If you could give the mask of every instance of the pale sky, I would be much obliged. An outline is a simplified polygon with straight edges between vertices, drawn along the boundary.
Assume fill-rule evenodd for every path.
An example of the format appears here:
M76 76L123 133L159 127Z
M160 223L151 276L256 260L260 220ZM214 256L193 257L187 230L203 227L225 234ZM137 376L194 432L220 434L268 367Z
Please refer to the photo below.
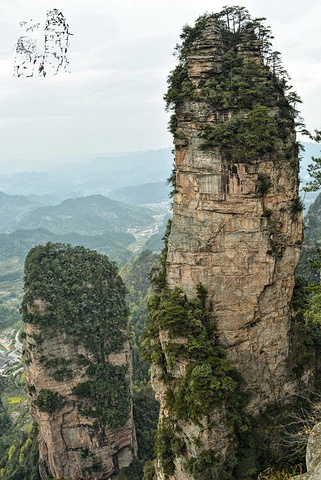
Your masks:
M52 161L56 158L119 151L132 151L165 148L172 145L171 135L167 131L168 116L164 108L163 95L166 91L166 78L176 62L172 54L184 24L193 24L197 17L207 12L219 12L223 5L234 5L236 1L200 0L0 0L0 161L15 158ZM292 78L291 83L304 102L301 111L309 129L321 128L321 94L321 37L320 32L321 0L247 0L240 4L248 9L253 17L266 17L275 37L273 47L282 53L284 66ZM47 11L55 8L61 10L69 24L72 35L68 55L71 73L53 77L13 78L16 41L22 33L18 22L31 19L44 23Z

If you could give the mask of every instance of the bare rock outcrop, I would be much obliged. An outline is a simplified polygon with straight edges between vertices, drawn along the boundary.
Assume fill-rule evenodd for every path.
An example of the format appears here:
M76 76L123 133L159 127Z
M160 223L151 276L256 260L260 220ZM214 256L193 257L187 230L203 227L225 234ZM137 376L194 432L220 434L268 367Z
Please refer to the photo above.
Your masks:
M294 479L299 480L321 480L321 423L317 423L310 431L309 434L306 451L306 466L307 472L303 474L293 476Z
M166 271L169 288L179 286L190 296L196 296L196 285L200 283L208 290L208 303L212 306L222 344L228 348L233 364L239 367L245 379L256 393L253 401L257 409L265 402L270 402L295 391L295 385L289 382L287 362L290 341L289 336L291 313L291 301L294 284L294 271L298 262L302 240L301 212L294 212L293 206L298 200L298 161L294 152L288 159L283 157L287 148L296 152L294 132L290 133L285 142L279 143L272 153L255 158L239 157L232 152L226 153L218 147L204 150L202 134L207 124L217 124L216 117L234 118L235 112L217 112L208 103L190 100L182 103L177 112L178 123L176 149L176 193L174 197L172 226L169 238ZM198 82L212 71L201 64ZM191 60L193 72L193 81L196 82L195 53ZM276 112L270 111L271 117Z

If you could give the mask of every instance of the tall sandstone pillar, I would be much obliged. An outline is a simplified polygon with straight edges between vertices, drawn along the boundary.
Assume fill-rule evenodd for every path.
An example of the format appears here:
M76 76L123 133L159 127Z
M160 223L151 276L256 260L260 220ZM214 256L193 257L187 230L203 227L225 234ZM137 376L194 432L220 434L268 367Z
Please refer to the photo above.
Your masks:
M197 285L201 284L207 290L206 307L210 320L215 325L218 342L227 349L228 358L246 382L244 388L249 394L246 411L254 416L276 401L281 405L298 392L297 380L293 377L289 363L291 315L291 301L294 285L294 271L298 261L302 242L302 218L298 190L298 150L294 132L293 110L285 95L284 81L267 65L262 55L263 45L253 28L244 24L235 34L213 15L199 21L192 34L186 33L181 55L185 55L176 71L180 73L180 96L174 99L173 85L179 76L173 73L167 100L175 109L171 122L174 132L176 174L172 224L168 240L166 267L167 287L171 290L179 286L189 299L196 297ZM212 451L221 461L236 450L235 439L222 407L197 421L177 420L177 436L186 443L182 455L178 454L174 461L175 467L170 478L179 480L203 478L197 474L197 468L186 468L186 460L199 458L202 452ZM152 367L153 386L161 405L161 419L168 417L168 390L178 394L175 385L184 374L187 363L183 360L173 365L167 364L167 375L171 380L166 381L158 365ZM166 362L168 337L163 328L159 330L159 340ZM159 460L157 479L167 478ZM184 343L184 331L177 342Z
M120 468L129 466L136 455L137 448L132 406L132 367L131 350L128 337L128 313L125 301L125 287L114 264L105 256L83 248L60 244L49 244L32 248L27 257L25 267L25 294L22 306L25 325L23 344L24 348L23 357L31 416L39 428L39 465L41 478L64 478L74 480L85 480L120 479Z

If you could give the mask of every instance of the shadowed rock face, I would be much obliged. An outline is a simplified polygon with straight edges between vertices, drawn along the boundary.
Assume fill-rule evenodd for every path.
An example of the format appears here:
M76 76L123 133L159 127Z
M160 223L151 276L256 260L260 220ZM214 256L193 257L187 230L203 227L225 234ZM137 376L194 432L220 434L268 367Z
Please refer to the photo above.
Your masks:
M172 225L169 237L166 268L167 284L170 289L180 287L190 299L196 296L196 287L200 282L207 290L207 306L211 318L216 324L219 341L228 351L228 357L244 379L251 395L247 407L248 412L255 415L274 401L283 403L298 392L298 385L292 374L289 364L291 305L294 283L294 271L298 261L302 242L302 221L300 208L295 208L298 197L298 157L293 123L287 130L286 134L277 138L272 148L247 152L239 148L239 143L226 148L218 143L204 147L204 132L207 126L214 127L236 119L242 122L249 118L251 109L241 108L226 109L219 107L204 94L204 83L218 77L222 71L223 42L220 28L213 18L209 18L191 47L187 59L188 77L194 88L193 94L176 104L175 158L176 164L176 192L174 196ZM174 479L187 480L198 478L184 470L184 461L192 456L198 456L202 450L212 449L223 459L234 450L230 427L225 424L226 420L223 407L220 411L213 410L212 415L200 419L199 424L178 421L181 437L186 441L187 451L184 458L176 457ZM172 383L163 384L160 368L155 365L152 370L154 391L162 406L161 418L168 415L165 398L168 389L175 390L175 381L183 376L187 364L183 361L168 370L172 378ZM259 43L241 37L237 54L247 61L256 64L261 73L260 82L265 83L269 75L260 54ZM268 102L268 117L276 121L281 117L280 108ZM164 352L169 338L160 330L159 340ZM166 478L159 467L158 479ZM201 440L202 447L197 447L195 439Z
M24 339L24 361L30 409L32 417L39 427L40 473L42 477L67 478L74 480L119 478L119 469L128 466L135 457L137 449L131 399L131 384L132 368L130 343L125 338L117 348L112 348L110 343L112 328L108 311L118 304L119 323L113 318L114 327L124 333L126 329L126 307L122 296L125 291L116 269L105 257L81 248L76 254L71 247L59 246L58 250L54 245L32 249L26 264L26 294L23 308L25 324ZM72 257L70 263L74 267L81 265L77 273L77 280L70 274L56 287L53 282L58 266L64 264L68 273L69 269L68 255ZM35 275L40 281L45 273L51 288L42 290L39 298L35 297L35 278L31 272L31 265L42 268ZM61 287L65 289L63 300L70 300L72 287L75 293L71 304L61 309L56 300ZM62 320L65 311L72 315L70 305L77 310L78 319L64 327ZM101 308L101 326L93 328L89 337L90 325L100 324L94 316L97 308ZM95 282L95 274L101 261L102 269ZM103 294L111 298L111 304L104 303ZM85 263L90 270L84 270ZM103 306L98 305L100 297ZM75 327L75 334L69 332ZM80 259L87 256L86 262ZM68 284L72 279L73 287ZM37 257L38 248L41 255Z
M97 429L97 420L91 417L81 413L77 405L77 397L73 394L73 390L79 383L83 382L87 367L80 367L77 363L77 358L81 355L94 361L90 352L75 342L73 337L62 333L57 335L48 329L38 329L28 323L25 328L25 334L24 347L30 351L27 355L28 363L25 367L27 383L36 389L30 393L31 400L30 407L32 418L39 426L40 471L42 478L46 477L79 479L86 478L100 479L108 478L120 468L128 466L133 459L136 446L132 415L128 419L122 427L114 429L102 428ZM42 352L50 352L49 358L59 358L73 371L73 378L63 382L55 380L41 362ZM33 401L42 389L56 392L64 398L64 405L52 413L43 412ZM116 365L129 365L131 361L130 343L126 342L122 351L113 355L112 363ZM45 338L40 346L35 342L34 337L41 335ZM100 466L99 471L95 471L97 467L92 468L95 464Z

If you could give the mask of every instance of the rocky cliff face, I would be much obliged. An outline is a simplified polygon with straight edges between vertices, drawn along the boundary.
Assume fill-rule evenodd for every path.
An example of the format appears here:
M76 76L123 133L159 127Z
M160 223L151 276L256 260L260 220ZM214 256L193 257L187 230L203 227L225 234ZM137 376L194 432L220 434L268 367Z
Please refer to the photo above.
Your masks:
M166 271L169 288L180 286L189 296L195 296L197 283L202 283L208 292L208 303L212 305L221 343L228 348L233 364L240 368L245 379L257 393L252 401L257 407L290 393L292 388L288 381L286 361L289 349L290 306L294 283L294 270L298 261L302 239L302 224L300 211L293 213L293 206L298 197L298 163L296 157L284 158L284 151L296 143L293 132L270 153L253 158L235 155L233 151L226 153L219 147L204 150L202 134L207 124L217 124L217 117L230 119L237 115L246 116L247 112L218 111L206 101L186 101L178 108L177 117L178 122L176 148L176 194L174 198L173 219L169 240ZM218 34L210 22L203 35L195 45L188 64L189 75L197 89L202 79L216 75L217 66L214 52L209 55L208 46L203 40ZM268 115L278 115L277 111L271 111ZM262 190L263 181L269 185Z
M90 352L81 345L77 344L72 336L61 333L53 335L52 331L48 329L39 329L28 323L25 329L25 370L30 400L30 409L33 420L39 425L40 471L42 479L46 477L80 479L84 478L97 479L109 478L122 467L126 467L131 463L135 450L135 438L131 414L123 426L111 429L98 427L96 418L86 414L78 405L77 397L73 392L75 388L87 378L86 371L88 367L80 366L77 362L80 358L94 361ZM44 411L42 405L38 406L36 400L41 392L52 392L63 400L63 406L51 412ZM60 363L68 366L73 377L65 381L57 380L49 374L48 369L53 375L56 367L45 367L42 356L46 352L47 361ZM111 365L128 366L131 361L130 343L126 342L123 349L109 359ZM44 338L40 348L38 340L40 335Z
M84 249L49 244L45 247L37 247L30 252L26 262L26 292L23 305L25 326L24 337L24 361L31 415L39 427L40 477L69 478L73 480L88 479L117 479L121 468L128 466L136 455L136 440L133 422L131 396L131 352L129 342L125 336L127 322L124 298L125 290L113 264L109 263L107 258ZM45 286L40 287L40 283L45 282Z
M301 206L298 196L298 161L292 108L284 93L285 83L264 58L264 42L251 23L246 22L233 32L223 16L205 16L198 21L194 29L184 30L180 64L169 79L168 104L176 109L171 124L175 141L176 174L172 224L169 236L166 264L166 283L170 292L179 286L188 299L196 298L200 283L206 292L205 308L210 322L217 329L211 338L226 348L230 362L242 376L249 394L245 411L255 415L275 402L283 404L299 390L297 380L293 377L289 363L291 343L291 301L294 284L294 270L298 261L302 240ZM157 478L190 479L203 478L197 462L206 451L208 466L210 453L222 462L236 450L236 440L224 401L215 409L215 392L212 405L196 420L181 417L170 407L169 392L179 397L182 380L192 367L186 350L174 363L169 360L172 343L190 345L183 327L180 335L174 335L168 326L161 325L158 330L158 344L163 356L153 367L153 385L161 406L161 425L166 417L175 425L176 437L185 444L175 457L167 478L164 458L159 453ZM191 374L190 391L196 385Z

